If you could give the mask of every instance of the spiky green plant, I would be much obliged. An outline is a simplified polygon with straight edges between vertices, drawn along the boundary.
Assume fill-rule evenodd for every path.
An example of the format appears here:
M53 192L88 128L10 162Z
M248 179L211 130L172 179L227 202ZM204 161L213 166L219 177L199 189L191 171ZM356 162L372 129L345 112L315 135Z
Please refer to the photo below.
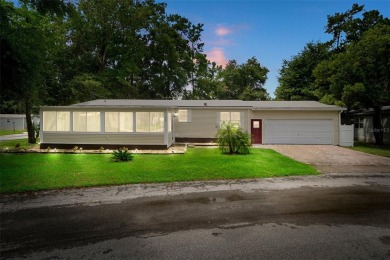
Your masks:
M220 148L223 153L234 154L249 154L251 145L251 139L250 135L241 128L236 126L229 122L230 123L224 123L219 129L216 136L217 142Z
M113 153L112 160L119 162L122 161L131 161L133 159L133 155L128 151L128 148L124 147L123 148L119 148L115 151Z

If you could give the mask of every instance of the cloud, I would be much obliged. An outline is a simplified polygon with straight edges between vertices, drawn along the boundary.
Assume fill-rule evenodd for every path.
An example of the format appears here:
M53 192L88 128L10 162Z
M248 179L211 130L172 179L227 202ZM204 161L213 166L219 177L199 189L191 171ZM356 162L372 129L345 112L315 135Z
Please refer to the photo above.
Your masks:
M241 34L240 33L245 30L250 26L246 24L237 24L229 25L223 24L219 24L209 30L209 36L206 45L210 46L210 50L206 52L207 58L212 62L214 62L224 67L227 65L229 58L227 58L226 49L229 49L229 47L238 45L236 40L237 34Z
M244 30L248 29L249 25L247 24L237 24L228 26L226 25L218 24L214 31L216 37L224 37L228 35L235 34Z
M215 34L218 36L222 37L232 33L232 30L229 28L225 26L219 26L219 27L215 29Z
M221 65L224 67L225 67L228 62L228 59L227 59L223 49L221 48L215 48L217 47L213 48L208 52L206 53L209 60L216 63L216 64Z

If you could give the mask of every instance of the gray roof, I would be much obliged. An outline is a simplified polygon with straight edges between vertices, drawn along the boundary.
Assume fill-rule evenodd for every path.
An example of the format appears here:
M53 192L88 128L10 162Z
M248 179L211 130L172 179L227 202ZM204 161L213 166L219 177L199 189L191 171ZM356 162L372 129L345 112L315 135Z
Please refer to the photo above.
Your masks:
M255 110L336 110L340 111L346 109L338 106L322 104L316 101L253 101L231 100L144 100L122 99L100 99L71 105L71 107L125 107L152 108L154 107L165 108L181 108L212 107L220 107L247 108Z
M24 114L0 114L0 118L24 118L27 116Z

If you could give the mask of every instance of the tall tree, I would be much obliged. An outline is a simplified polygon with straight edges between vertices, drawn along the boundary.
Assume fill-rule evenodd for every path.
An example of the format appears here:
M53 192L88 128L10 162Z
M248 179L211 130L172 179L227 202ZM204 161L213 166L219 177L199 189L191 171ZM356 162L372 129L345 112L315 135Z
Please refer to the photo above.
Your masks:
M372 28L377 24L390 24L390 20L388 18L384 18L377 10L367 11L362 13L361 17L357 16L364 10L364 5L359 5L355 3L351 8L345 12L341 13L336 13L333 15L327 15L327 24L325 32L332 35L333 39L331 42L334 46L335 51L338 52L344 51L345 46L352 42L356 42L360 40L364 32Z
M266 100L270 99L269 95L264 87L267 77L268 69L260 64L255 57L251 57L253 58L248 59L246 63L239 65L235 60L231 60L220 74L220 76L222 83L217 91L217 98L224 99L258 100Z
M278 79L279 85L276 89L275 94L277 100L318 100L318 99L314 92L316 87L314 85L315 79L313 71L319 63L330 58L330 53L328 44L321 43L308 43L300 53L294 56L289 60L284 60Z
M74 13L70 16L67 37L68 52L73 62L73 74L68 75L68 82L73 86L73 80L79 83L84 79L88 80L81 86L89 86L88 82L94 81L93 85L106 87L107 92L101 91L96 92L114 98L170 98L180 95L191 80L194 70L194 57L201 53L203 45L200 39L202 28L201 24L194 25L187 19L179 15L168 15L165 10L166 4L156 2L152 0L80 0Z
M350 109L366 107L365 108L374 108L373 125L373 130L377 144L383 144L383 128L381 115L382 106L390 104L390 65L389 61L390 53L390 25L386 25L378 24L378 25L364 33L360 41L352 43L345 47L345 52L334 54L330 59L319 64L314 73L316 80L318 95L323 103L337 104L346 106Z
M32 123L31 116L34 106L39 104L40 96L43 91L45 68L47 55L52 45L48 36L48 29L51 25L46 17L42 16L35 11L30 9L25 5L19 7L15 7L10 3L0 1L1 31L1 103L13 100L19 100L23 107L26 117L29 143L35 143L36 139Z

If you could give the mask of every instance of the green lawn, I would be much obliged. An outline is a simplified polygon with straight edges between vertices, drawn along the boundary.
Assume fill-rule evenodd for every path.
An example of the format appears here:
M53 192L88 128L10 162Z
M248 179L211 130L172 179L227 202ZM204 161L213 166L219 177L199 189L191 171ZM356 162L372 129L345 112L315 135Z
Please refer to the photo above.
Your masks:
M380 146L374 144L361 142L355 142L354 145L354 147L350 147L350 149L363 152L381 156L390 157L390 145L386 145Z
M273 150L263 149L252 149L251 155L222 155L218 149L202 148L189 149L186 154L155 155L147 155L135 154L132 162L112 162L109 154L18 154L4 153L0 154L1 167L0 171L0 192L12 192L80 187L137 183L170 182L179 181L256 178L282 176L318 174L314 168L281 155Z
M38 144L30 144L28 143L28 139L24 138L25 139L8 140L4 141L0 141L0 150L8 148L9 149L10 149L14 148L16 144L19 144L21 149L26 148L30 148L39 147L39 145ZM40 141L38 139L37 143Z
M12 130L0 130L0 136L6 135L19 134L23 134L21 133L28 131L26 130L15 130L15 132Z

